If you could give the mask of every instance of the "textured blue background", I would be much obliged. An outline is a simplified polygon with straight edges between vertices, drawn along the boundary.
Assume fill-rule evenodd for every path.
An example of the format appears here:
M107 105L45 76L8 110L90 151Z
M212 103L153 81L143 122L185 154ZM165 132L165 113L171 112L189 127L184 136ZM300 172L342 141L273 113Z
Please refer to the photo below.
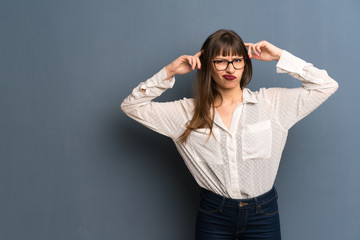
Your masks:
M278 193L283 239L358 240L360 235L359 204L360 195L359 124L359 71L360 33L360 2L355 0L305 0L301 1L289 0L184 0L180 1L152 0L123 1L109 0L0 0L0 240L154 239L169 239L176 240L193 239L196 213L199 197L198 187L170 140L147 129L124 115L120 109L121 102L139 82L147 79L179 55L196 53L207 36L220 28L233 29L247 42L267 40L327 71L339 84L339 89L331 98L290 130L276 182ZM254 62L254 78L248 87L253 90L263 87L298 87L301 83L287 75L275 73L275 63ZM191 74L177 77L176 85L158 100L165 101L191 96L191 87L195 74Z

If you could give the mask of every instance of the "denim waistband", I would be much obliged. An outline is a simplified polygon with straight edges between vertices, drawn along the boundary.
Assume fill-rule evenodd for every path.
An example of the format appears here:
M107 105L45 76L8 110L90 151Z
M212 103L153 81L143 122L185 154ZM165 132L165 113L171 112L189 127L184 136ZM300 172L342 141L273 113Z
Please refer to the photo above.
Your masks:
M226 206L238 208L238 207L243 208L249 208L257 206L258 204L262 204L274 199L278 197L277 192L274 186L273 185L272 189L265 193L260 195L253 198L241 199L228 198L215 193L211 191L204 188L200 187L200 192L201 196L214 201L223 203L222 204L222 206Z

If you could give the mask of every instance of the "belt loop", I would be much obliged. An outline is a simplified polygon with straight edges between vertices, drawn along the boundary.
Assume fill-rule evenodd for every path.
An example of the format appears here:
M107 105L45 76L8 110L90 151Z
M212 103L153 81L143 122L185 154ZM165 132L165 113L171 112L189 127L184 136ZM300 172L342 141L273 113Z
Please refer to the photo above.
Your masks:
M223 195L223 198L222 203L221 203L219 212L222 212L223 211L223 207L225 202L225 198Z
M255 205L256 212L258 215L259 212L257 199L258 198L254 197Z

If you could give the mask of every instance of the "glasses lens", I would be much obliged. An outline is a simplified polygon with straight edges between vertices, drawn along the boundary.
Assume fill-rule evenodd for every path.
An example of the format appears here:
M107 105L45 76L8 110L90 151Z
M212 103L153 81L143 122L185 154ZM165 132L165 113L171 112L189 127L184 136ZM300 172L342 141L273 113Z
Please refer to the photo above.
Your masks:
M216 60L218 61L214 61L216 69L219 71L223 71L224 70L228 67L228 63L230 63L226 60ZM234 68L237 69L241 69L245 66L245 62L244 59L240 59L234 59L232 62Z
M243 68L245 63L244 60L245 59L235 59L234 61L233 59L233 64L234 68L238 69Z
M220 70L225 70L227 68L228 62L229 61L221 60L217 60L219 61L215 61L215 65L216 69L222 71Z

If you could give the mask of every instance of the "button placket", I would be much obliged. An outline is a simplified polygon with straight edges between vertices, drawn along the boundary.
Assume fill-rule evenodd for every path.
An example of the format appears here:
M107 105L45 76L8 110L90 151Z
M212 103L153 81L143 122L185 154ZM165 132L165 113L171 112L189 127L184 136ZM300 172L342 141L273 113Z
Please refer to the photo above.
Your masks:
M239 194L239 183L237 167L236 153L235 144L235 139L231 137L228 145L227 148L229 158L230 178L232 188L232 192L236 195L238 196Z

